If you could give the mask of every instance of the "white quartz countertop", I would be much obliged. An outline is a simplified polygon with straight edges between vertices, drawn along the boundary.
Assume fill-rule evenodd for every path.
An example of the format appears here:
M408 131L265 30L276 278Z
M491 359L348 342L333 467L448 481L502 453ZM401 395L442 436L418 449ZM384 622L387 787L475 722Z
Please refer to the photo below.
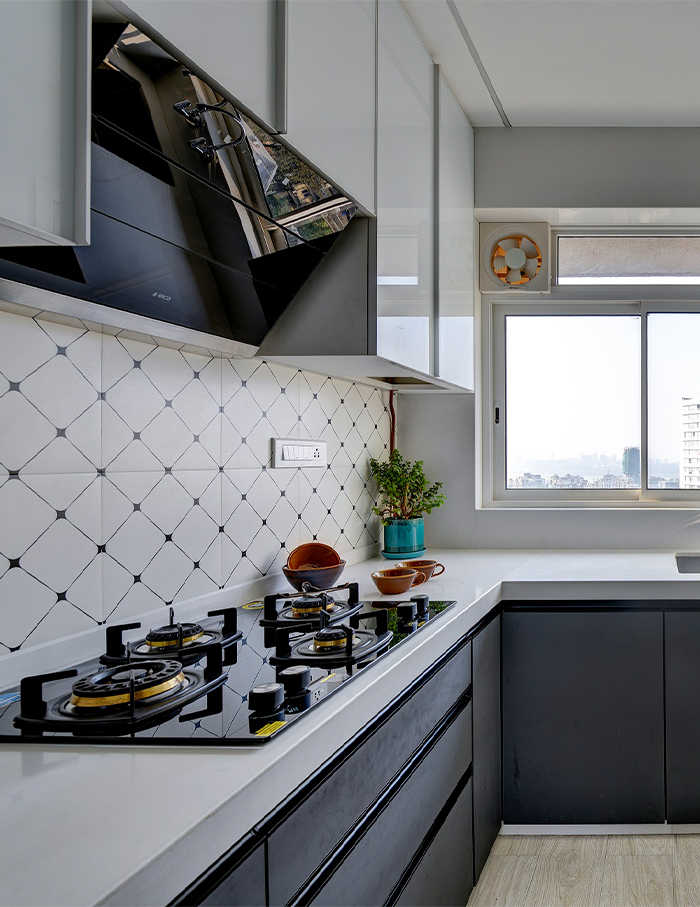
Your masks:
M0 905L165 905L284 798L457 639L477 623L500 599L625 599L700 598L700 576L678 575L673 552L644 552L444 550L429 553L446 566L445 574L414 590L427 592L434 599L456 599L459 604L407 643L397 647L336 694L260 749L137 748L11 744L0 747ZM362 598L379 598L369 576L372 570L390 565L379 557L347 568L342 580L358 580Z

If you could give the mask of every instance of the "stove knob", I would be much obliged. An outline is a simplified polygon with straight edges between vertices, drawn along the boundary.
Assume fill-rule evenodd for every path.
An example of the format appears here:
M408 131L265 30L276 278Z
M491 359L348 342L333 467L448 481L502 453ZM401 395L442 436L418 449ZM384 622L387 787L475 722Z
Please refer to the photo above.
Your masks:
M287 697L295 695L307 689L311 682L311 670L308 666L302 665L295 665L278 672L277 676L280 683L282 683Z
M417 608L415 602L411 601L412 602L399 604L397 607L397 614L399 623L407 624L416 620Z
M429 609L429 596L426 594L419 594L411 597L411 601L416 603L417 607L417 613L420 618L426 615Z
M280 709L284 700L284 687L279 683L265 683L257 686L251 689L248 695L248 708L252 711L259 712L265 714L270 714Z

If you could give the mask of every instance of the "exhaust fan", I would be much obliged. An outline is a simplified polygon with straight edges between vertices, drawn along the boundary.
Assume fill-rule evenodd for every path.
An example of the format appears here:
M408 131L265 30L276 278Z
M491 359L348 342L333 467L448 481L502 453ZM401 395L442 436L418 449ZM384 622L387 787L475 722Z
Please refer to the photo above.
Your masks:
M516 224L510 223L480 223L480 290L485 293L502 292L529 292L550 293L549 266L549 225L545 223Z

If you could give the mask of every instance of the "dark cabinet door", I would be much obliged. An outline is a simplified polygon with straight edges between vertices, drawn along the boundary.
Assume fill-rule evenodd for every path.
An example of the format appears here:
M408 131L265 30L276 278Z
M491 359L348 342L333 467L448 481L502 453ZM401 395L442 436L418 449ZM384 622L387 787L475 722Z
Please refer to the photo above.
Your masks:
M501 708L501 619L499 614L472 639L473 760L474 840L474 862L475 882L479 877L501 825L502 813Z
M390 902L405 907L465 907L473 885L472 838L472 779L466 785L457 790L458 797L396 900Z
M250 846L244 848L240 858L237 855L239 848L224 856L187 890L180 895L172 904L187 907L194 905L207 905L207 907L266 907L266 872L265 845L261 841L251 853Z
M672 823L700 823L700 610L677 611L667 610L665 633L666 665L666 744L667 796L667 822Z
M557 610L505 608L502 619L503 748L504 820L507 824L663 823L664 817L663 611L607 609L595 605Z
M365 831L353 844L332 874L309 899L311 903L323 907L358 907L383 904L399 881L413 856L420 848L442 808L469 767L471 751L471 704L467 704L455 718ZM299 903L307 903L306 897L302 897Z

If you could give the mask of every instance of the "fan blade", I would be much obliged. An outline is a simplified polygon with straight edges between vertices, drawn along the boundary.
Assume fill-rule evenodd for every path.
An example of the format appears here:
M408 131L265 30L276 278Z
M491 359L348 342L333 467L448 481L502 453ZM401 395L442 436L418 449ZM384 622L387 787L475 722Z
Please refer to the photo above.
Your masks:
M505 252L511 249L518 247L518 243L517 239L513 238L505 238L507 239L500 240L498 244L501 249Z
M515 284L521 281L522 277L522 273L518 270L509 270L506 276L506 282L510 284Z
M496 256L493 262L493 266L494 270L500 270L506 266L506 262L504 256Z
M533 278L537 272L538 266L538 262L537 258L529 258L523 270L524 274L529 278Z
M527 258L537 258L539 254L537 246L528 239L529 238L524 236L521 241L520 246L521 250L526 253Z

